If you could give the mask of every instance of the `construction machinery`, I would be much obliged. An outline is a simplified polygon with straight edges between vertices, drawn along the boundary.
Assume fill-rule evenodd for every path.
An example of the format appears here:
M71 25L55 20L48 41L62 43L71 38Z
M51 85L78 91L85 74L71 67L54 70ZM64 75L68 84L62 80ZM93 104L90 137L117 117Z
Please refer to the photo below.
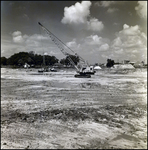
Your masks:
M72 65L75 67L77 74L76 73L75 77L80 78L90 78L92 73L93 75L95 72L93 68L93 66L89 66L89 64L80 56L76 53L69 47L65 44L57 37L45 27L39 22L38 23L41 27L47 34L55 44L60 50L67 58L71 64ZM72 60L70 56L73 55L79 58L79 63L76 65L73 60ZM69 51L73 53L71 55L69 52Z

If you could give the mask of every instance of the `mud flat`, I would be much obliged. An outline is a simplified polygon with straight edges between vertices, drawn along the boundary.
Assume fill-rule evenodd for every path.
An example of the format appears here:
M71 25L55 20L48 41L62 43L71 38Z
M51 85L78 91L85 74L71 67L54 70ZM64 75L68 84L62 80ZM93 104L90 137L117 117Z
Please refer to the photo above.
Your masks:
M40 74L34 69L16 69L2 68L1 71L1 149L50 149L54 148L61 149L75 149L79 148L84 149L140 149L147 149L147 70L145 69L125 70L121 71L104 70L100 70L90 78L74 78L75 70L58 70L58 72L48 72Z

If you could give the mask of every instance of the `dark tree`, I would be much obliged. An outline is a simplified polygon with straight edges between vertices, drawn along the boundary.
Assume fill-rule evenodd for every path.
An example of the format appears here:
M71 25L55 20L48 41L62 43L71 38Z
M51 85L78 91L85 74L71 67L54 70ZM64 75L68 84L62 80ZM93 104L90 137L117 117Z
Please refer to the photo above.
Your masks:
M22 62L27 62L28 64L28 60L29 56L27 52L20 52L16 54L15 54L8 58L8 64L11 65L19 65L20 59L21 61Z
M7 65L7 58L5 57L1 57L1 65Z
M44 57L41 55L35 54L31 51L32 52L27 53L29 52L20 52L13 55L7 59L4 57L1 58L1 64L5 65L7 61L8 66L9 65L22 66L26 63L30 65L50 65L54 65L54 64L59 62L59 60L54 56L50 56L48 55L44 56L45 59L42 58ZM43 60L46 60L45 61L45 63L43 64Z
M64 58L60 60L60 63L64 65L66 65L65 60L67 59Z
M73 61L75 64L76 66L79 61L79 57L74 55L70 55L70 57Z
M106 67L110 68L111 67L114 65L114 60L108 59L107 58L107 62Z
M37 53L34 57L35 63L35 65L42 65L43 63L43 56L41 55L37 55Z
M22 66L26 63L22 60L24 59L19 59L18 61L18 65L21 66Z
M70 65L72 65L70 61L71 58L72 60L75 64L76 66L79 61L79 57L78 57L74 55L70 55L68 56L64 59L65 58L61 59L60 63L67 66ZM70 56L70 60L69 58Z
M55 56L51 56L50 65L54 65L54 64L59 62L59 61Z

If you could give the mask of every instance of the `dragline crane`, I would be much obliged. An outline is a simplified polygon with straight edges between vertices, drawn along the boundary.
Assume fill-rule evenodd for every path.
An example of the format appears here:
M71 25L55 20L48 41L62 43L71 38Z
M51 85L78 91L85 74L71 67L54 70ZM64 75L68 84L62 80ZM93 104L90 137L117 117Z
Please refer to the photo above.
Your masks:
M78 74L75 75L75 77L89 78L91 77L90 74L94 74L95 72L92 65L92 67L89 66L89 65L83 58L76 53L69 47L65 44L57 37L51 32L46 28L39 22L38 23L41 27L47 34L55 44L66 57L67 55L67 58L69 61L75 68ZM70 56L72 55L68 52L70 51L74 54L73 55L79 58L79 63L77 66L71 58Z

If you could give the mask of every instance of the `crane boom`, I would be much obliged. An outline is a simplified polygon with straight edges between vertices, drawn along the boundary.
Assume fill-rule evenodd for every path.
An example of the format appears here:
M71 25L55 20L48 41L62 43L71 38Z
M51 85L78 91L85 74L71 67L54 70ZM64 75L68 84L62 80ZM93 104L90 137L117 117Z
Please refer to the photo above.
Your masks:
M72 52L73 52L74 55L79 57L79 58L82 62L86 63L86 61L80 56L76 53L69 47L65 44L57 37L46 28L39 22L37 23L41 26L44 31L46 31L46 32L54 42L56 41L59 42L68 49ZM63 49L61 50L64 55L68 55L70 55L66 53L68 52L64 51L64 49ZM57 43L55 43L55 44L56 44ZM60 45L59 44L59 46L60 46Z
M86 74L86 72L89 74L94 74L93 68L90 68L87 62L80 56L76 53L69 47L65 44L57 37L50 31L39 22L38 23L41 27L47 34L55 44L56 46L57 44L57 46L66 57L67 55L67 58L73 66L74 66L78 73L82 74ZM70 50L75 56L79 58L79 61L81 61L81 64L78 66L74 63L70 56L71 54L66 50Z
M42 28L45 32L46 30L46 32L51 39L55 44L56 46L57 44L57 46L66 57L67 55L67 58L70 62L76 69L79 73L80 72L79 68L78 68L70 57L70 54L64 49L66 48L70 50L70 51L74 53L75 56L78 56L81 61L85 63L85 60L76 53L65 44L57 37L51 32L46 28L39 22L38 23Z

